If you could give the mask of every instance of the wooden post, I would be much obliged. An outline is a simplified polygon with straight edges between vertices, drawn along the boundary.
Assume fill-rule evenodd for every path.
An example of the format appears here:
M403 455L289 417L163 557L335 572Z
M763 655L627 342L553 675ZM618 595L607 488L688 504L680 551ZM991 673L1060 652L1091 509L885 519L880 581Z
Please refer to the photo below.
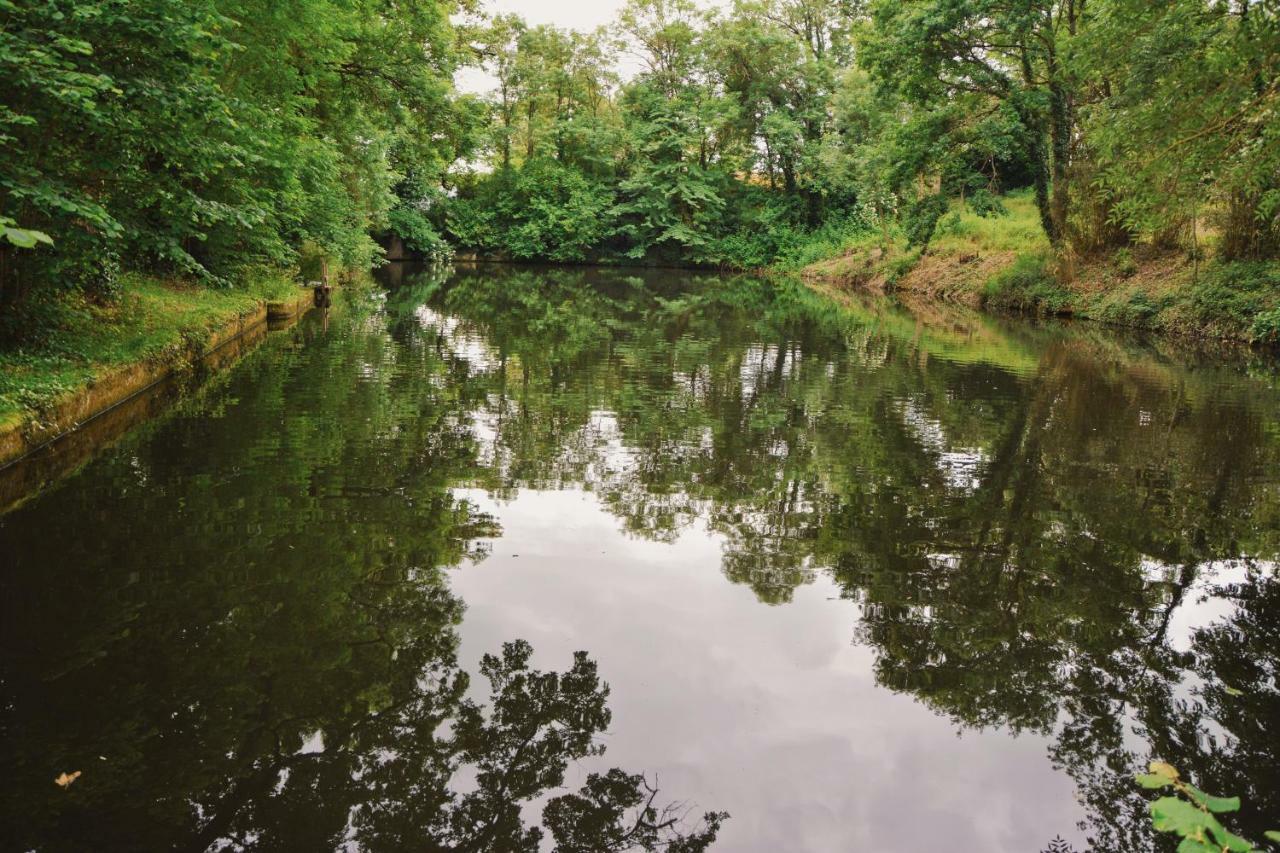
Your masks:
M322 257L321 262L321 281L315 284L313 288L314 296L314 306L321 308L329 309L331 302L331 288L328 279L327 257Z

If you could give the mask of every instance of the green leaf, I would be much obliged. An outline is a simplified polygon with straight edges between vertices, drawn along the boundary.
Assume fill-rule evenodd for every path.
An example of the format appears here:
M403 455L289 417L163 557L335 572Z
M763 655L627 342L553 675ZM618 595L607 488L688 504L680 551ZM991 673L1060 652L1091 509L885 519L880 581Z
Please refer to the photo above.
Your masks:
M1215 797L1207 794L1195 787L1188 784L1186 788L1188 794L1196 803L1212 812L1218 813L1238 811L1241 804L1239 797Z
M38 230L4 227L2 232L5 239L19 248L32 248L41 242L52 246L53 240L46 234Z
M1227 850L1237 853L1250 853L1253 849L1253 845L1248 841L1224 828L1215 820L1210 826L1210 831L1217 842Z
M1139 774L1135 777L1138 784L1143 787L1149 789L1160 789L1169 786L1172 782L1166 777L1155 774Z
M1218 848L1204 841L1188 837L1183 839L1179 844L1177 848L1177 853L1221 853Z
M1232 687L1228 685L1223 685L1224 691L1230 696L1236 697L1244 695L1244 692L1236 688Z
M1150 807L1155 829L1164 832L1175 832L1182 836L1203 839L1210 822L1215 820L1208 814L1190 803L1176 797L1168 796L1154 801Z
M1280 831L1274 830L1269 830L1264 832L1264 836L1268 839L1274 841L1280 842Z

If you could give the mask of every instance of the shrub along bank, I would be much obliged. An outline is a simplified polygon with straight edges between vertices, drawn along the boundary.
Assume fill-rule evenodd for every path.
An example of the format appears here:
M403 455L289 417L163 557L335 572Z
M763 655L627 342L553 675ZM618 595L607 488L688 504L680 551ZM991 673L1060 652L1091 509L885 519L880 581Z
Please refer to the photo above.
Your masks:
M800 274L810 281L948 299L996 311L1078 317L1115 325L1183 335L1224 338L1264 345L1280 344L1280 261L1200 259L1183 251L1139 244L1066 260L1052 249L1039 224L1037 210L1030 193L1013 193L1004 200L1004 213L984 216L958 201L938 221L926 246L913 245L902 227L850 236L837 254L801 267Z

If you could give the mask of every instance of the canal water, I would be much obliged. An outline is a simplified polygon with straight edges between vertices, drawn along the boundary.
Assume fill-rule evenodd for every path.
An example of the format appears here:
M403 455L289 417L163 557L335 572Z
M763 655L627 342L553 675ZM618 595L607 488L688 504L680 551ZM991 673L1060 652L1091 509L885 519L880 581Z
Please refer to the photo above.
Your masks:
M396 265L375 291L347 290L327 317L314 312L101 453L77 472L0 516L2 846L7 850L604 850L684 838L694 850L720 822L715 851L1004 851L1157 849L1134 774L1154 757L1171 762L1206 790L1245 799L1233 826L1253 838L1280 822L1280 378L1263 357L1213 357L1078 327L1038 327L931 308L830 300L788 283L671 273L482 267L452 274Z

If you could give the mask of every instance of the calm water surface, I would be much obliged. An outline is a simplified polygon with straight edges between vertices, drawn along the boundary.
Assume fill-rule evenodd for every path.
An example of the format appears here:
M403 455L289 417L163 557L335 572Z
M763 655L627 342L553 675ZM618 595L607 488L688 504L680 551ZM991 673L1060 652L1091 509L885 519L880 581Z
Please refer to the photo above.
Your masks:
M1256 838L1280 816L1280 382L1267 362L1227 364L1135 346L1095 330L1050 329L857 303L838 307L797 287L719 278L491 268L442 276L397 266L385 291L346 294L327 321L314 313L45 493L0 517L3 849L494 849L605 849L608 835L583 813L625 820L639 795L697 832L703 812L729 812L714 849L737 851L1041 851L1057 836L1077 851L1153 849L1133 773L1154 756L1171 761L1210 790L1246 798L1238 825ZM81 771L65 790L53 778Z

